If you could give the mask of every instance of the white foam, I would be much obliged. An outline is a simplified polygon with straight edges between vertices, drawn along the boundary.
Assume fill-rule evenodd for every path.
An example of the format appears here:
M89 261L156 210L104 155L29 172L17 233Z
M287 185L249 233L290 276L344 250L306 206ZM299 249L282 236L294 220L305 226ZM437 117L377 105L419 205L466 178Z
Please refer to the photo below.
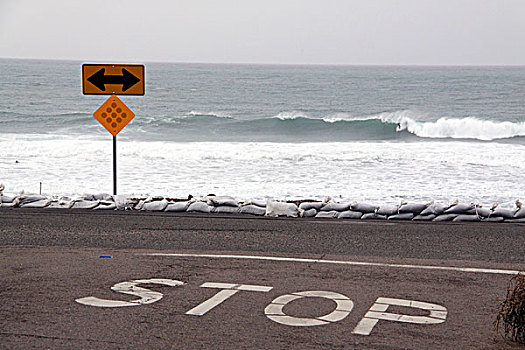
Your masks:
M195 116L211 116L213 117L230 119L233 117L223 112L201 112L193 110L188 113L188 116L194 117Z
M350 114L346 113L334 113L326 116L322 118L322 120L329 123L333 123L341 121L349 121L358 120Z
M199 197L210 193L230 195L237 198L310 198L322 200L327 195L361 201L398 204L401 199L416 202L435 200L446 203L458 199L462 202L499 203L513 202L518 198L525 198L525 182L521 181L525 167L525 145L469 142L439 142L389 143L383 142L261 143L201 142L187 143L118 141L118 193L171 196L185 198L189 193ZM0 182L6 185L5 194L23 191L39 193L39 182L43 183L43 193L54 194L110 193L112 189L112 142L94 140L19 136L0 139Z
M474 118L455 119L449 118L441 118L437 121L432 123L428 122L423 124L408 121L406 127L408 131L421 137L438 138L459 138L485 140L492 140L516 137L517 136L525 136L525 123L500 122L484 121Z
M322 120L328 123L334 123L340 121L346 121L361 120L358 118L354 118L351 114L342 112L329 114L323 117L316 117L312 116L300 111L284 111L272 117L282 120L292 120L300 118L318 120Z
M284 111L285 112L281 112L273 117L282 120L293 120L298 118L313 119L305 113L300 111L292 111L288 112Z

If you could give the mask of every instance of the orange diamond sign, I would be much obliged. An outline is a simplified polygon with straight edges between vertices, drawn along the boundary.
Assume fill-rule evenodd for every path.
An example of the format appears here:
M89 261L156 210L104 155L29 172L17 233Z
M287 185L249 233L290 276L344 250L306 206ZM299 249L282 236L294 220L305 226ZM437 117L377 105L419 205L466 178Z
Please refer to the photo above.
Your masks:
M93 115L98 122L104 126L114 137L136 116L116 95L112 95L104 104L97 109Z

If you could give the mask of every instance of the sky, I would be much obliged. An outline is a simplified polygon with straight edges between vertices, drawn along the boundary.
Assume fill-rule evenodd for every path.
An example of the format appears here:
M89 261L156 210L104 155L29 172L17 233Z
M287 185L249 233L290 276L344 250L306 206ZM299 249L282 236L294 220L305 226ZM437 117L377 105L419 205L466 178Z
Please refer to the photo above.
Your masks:
M222 63L311 64L386 65L525 65L525 0L256 0L83 0L0 0L0 57L14 58L65 59L98 62L199 62Z

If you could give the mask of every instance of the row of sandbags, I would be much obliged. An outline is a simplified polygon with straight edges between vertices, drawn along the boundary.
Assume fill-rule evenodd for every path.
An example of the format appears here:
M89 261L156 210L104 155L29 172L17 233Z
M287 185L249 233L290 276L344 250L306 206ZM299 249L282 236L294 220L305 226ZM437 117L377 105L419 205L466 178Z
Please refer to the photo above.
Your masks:
M69 197L49 197L44 195L30 194L23 194L15 196L0 195L0 207L29 208L41 208L64 209L80 209L117 210L132 209L133 205L133 201L124 196L112 196L107 194L87 195L73 198Z
M477 204L463 204L456 202L449 205L438 204L433 202L427 204L407 203L402 203L398 205L384 205L378 206L366 203L352 202L336 202L328 198L323 201L289 202L254 200L240 202L232 197L210 195L199 199L191 198L185 201L177 201L164 198L148 198L144 199L130 198L126 196L113 196L106 194L87 195L75 198L65 197L49 197L41 195L22 194L17 196L11 197L0 194L0 207L38 208L60 208L110 210L132 210L176 212L190 212L236 214L248 214L262 216L274 216L329 218L366 220L370 219L383 220L442 221L454 221L525 222L525 208L519 200L516 201L516 207L511 209L501 208L495 203L489 210Z
M427 204L409 203L402 203L398 205L389 205L377 206L365 203L361 203L355 202L351 203L321 202L304 202L299 205L299 209L305 210L302 215L306 217L327 218L352 219L368 220L366 219L386 220L436 221L434 222L452 221L471 222L478 221L501 222L525 222L525 208L519 200L516 200L516 207L511 209L501 208L495 203L490 209L485 208L478 204L464 204L456 202L449 205L445 205L432 202Z
M179 212L221 213L228 214L248 214L261 216L266 215L266 201L253 201L239 202L232 197L226 196L207 196L201 199L192 198L186 201L171 201L166 199L156 200L151 198L140 200L134 208L135 210L152 211Z
M256 201L240 203L231 197L221 196L208 196L201 199L192 198L186 201L172 200L164 198L153 198L151 197L144 199L131 198L123 195L114 196L107 194L86 195L74 198L68 197L49 197L44 195L34 194L22 194L15 196L8 196L0 194L0 207L27 208L51 208L74 209L119 210L133 210L179 212L228 213L243 213L257 215L266 215L266 202L260 201Z

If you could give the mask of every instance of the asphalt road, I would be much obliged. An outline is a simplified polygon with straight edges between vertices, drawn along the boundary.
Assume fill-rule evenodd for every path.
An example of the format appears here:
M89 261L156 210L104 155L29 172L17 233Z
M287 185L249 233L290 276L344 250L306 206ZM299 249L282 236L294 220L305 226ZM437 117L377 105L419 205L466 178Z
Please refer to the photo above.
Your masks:
M494 334L493 324L499 304L506 294L506 286L514 271L525 271L525 224L377 222L303 219L277 219L236 216L161 213L12 209L0 209L0 270L2 278L0 292L0 348L265 348L326 349L331 348L386 349L498 349L516 347Z

